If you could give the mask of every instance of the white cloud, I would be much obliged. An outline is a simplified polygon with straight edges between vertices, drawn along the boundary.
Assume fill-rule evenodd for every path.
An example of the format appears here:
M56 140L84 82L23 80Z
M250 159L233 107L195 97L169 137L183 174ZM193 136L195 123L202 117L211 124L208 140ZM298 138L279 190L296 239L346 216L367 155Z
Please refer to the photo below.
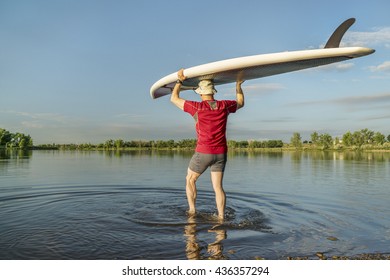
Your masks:
M278 91L284 89L284 86L280 85L282 84L274 83L265 83L261 84L254 84L245 86L245 91L250 92L266 93ZM243 86L244 88L244 85Z
M336 63L325 65L323 66L310 69L307 70L310 71L334 71L343 72L348 71L348 70L353 68L354 67L354 63L350 62L342 62L340 63Z
M319 100L299 102L290 105L296 105L300 106L305 105L311 106L312 105L322 105L326 104L337 105L341 105L349 107L354 106L363 106L368 111L371 107L369 106L376 106L380 104L384 105L390 103L390 93L386 93L382 94L373 95L357 96L351 96L333 99L325 100ZM382 109L386 109L389 107L387 106ZM375 108L379 109L378 107Z
M376 28L371 31L365 32L352 31L348 31L342 41L341 46L368 46L366 47L384 46L390 49L390 27L382 27L380 28Z
M354 64L355 63L339 63L341 64L337 64L335 65L337 70L344 71L348 70L349 69L353 68Z
M39 120L48 120L60 122L64 122L65 117L62 115L54 113L37 113L25 112L10 110L6 111L3 112L11 114L25 117L32 119Z
M39 123L41 122L33 121L22 121L21 123L23 127L28 128L44 128L43 124Z
M372 72L389 72L390 74L390 61L386 61L381 64L377 66L371 66L370 69Z
M250 93L252 96L253 94L262 95L272 93L281 90L285 89L285 88L282 84L274 83L263 83L251 84L248 80L248 83L244 83L242 86L244 93ZM236 91L235 90L235 86L234 88L230 88L225 90L221 88L221 92L225 91L224 97L225 96L235 96Z
M12 110L2 111L2 112L11 115L14 119L18 120L19 118L21 126L28 128L42 128L49 127L70 126L68 125L77 126L81 124L81 120L70 116L63 115L56 113L41 113L25 112Z

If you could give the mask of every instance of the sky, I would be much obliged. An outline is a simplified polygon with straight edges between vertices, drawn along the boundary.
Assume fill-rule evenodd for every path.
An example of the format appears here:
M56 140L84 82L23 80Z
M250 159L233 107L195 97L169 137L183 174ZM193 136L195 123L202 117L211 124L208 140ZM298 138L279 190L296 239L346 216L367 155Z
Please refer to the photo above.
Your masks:
M31 135L35 144L54 143L100 143L110 139L137 140L195 139L194 121L191 116L175 107L167 96L154 100L149 96L150 86L159 79L180 69L220 60L244 56L278 52L322 48L336 27L351 16L357 20L343 38L342 46L357 46L373 48L377 52L368 56L322 67L247 81L243 85L246 101L244 108L229 116L227 136L233 140L261 140L278 139L288 142L294 132L300 133L303 140L309 140L312 132L327 133L334 137L366 128L386 135L390 133L390 0L359 1L259 0L222 1L214 0L180 1L136 0L0 0L0 128ZM235 99L235 83L218 87L217 99ZM181 93L184 99L201 100L193 91Z

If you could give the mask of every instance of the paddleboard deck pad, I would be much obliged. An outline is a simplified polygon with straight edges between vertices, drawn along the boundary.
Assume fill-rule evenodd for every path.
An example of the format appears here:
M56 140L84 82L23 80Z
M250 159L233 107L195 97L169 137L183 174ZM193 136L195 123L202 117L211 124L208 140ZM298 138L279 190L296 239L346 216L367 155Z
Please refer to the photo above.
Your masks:
M248 80L270 76L285 73L326 65L364 56L373 53L373 49L361 47L351 47L339 48L338 46L342 37L346 31L353 23L355 19L349 19L340 25L332 35L324 49L306 50L255 55L224 60L205 64L185 69L183 74L188 77L183 83L181 90L187 90L196 88L200 80L207 79L213 80L214 84L218 85L235 82L238 80ZM164 77L153 84L150 90L150 95L154 99L171 94L172 90L175 85L177 78L177 71Z

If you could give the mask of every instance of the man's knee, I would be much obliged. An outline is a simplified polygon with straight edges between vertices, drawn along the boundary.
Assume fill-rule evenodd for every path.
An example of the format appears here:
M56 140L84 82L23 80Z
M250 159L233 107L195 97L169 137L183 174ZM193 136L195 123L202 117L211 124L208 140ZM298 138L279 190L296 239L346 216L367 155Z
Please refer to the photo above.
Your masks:
M189 169L187 173L186 180L189 184L190 183L194 184L197 180L199 178L200 174L198 174L190 170Z

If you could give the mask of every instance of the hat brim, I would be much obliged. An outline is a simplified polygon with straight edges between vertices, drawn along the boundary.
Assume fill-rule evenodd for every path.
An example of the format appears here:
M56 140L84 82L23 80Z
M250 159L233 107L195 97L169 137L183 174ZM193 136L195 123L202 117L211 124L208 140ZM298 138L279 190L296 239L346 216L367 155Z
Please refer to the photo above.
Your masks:
M202 89L199 87L194 90L197 94L202 95L212 95L218 92L217 91L215 88L206 89Z

